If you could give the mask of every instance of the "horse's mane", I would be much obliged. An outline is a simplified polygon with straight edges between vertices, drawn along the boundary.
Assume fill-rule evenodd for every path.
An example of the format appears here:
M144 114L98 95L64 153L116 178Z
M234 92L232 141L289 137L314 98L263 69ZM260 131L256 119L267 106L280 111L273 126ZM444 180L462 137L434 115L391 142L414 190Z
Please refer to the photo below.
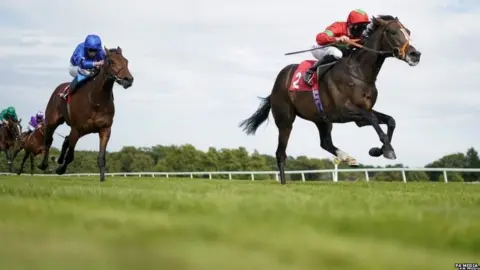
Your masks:
M396 20L397 18L393 16L389 15L378 15L376 16L372 16L371 21L371 22L367 27L363 34L363 38L367 38L371 36L379 27L380 25L377 20L378 19L383 19L381 20L389 21Z

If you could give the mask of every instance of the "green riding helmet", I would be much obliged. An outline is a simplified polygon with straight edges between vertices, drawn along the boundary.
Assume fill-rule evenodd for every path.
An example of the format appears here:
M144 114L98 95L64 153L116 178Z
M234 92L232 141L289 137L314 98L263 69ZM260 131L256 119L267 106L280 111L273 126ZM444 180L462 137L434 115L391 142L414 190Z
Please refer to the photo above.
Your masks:
M15 108L11 106L7 108L7 112L8 114L13 116L14 115L16 114L15 109Z
M18 121L18 118L14 107L12 106L8 107L5 111L3 116L2 114L2 119L6 116L10 116L13 120Z

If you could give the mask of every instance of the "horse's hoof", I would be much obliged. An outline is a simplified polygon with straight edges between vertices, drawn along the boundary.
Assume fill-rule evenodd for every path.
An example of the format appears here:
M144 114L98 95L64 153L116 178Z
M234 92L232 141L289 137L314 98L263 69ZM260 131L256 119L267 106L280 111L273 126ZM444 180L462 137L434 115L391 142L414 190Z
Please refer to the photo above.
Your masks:
M66 172L66 168L62 166L58 166L60 167L57 167L55 171L57 173L55 174L62 175Z
M350 160L347 162L348 166L353 167L359 167L359 164L357 160L353 159L354 160Z
M382 156L383 152L381 148L377 147L376 147L369 149L369 155L373 157L378 157Z
M386 150L388 151L384 151L383 156L388 159L394 160L396 159L396 155L394 151L395 150Z
M49 164L47 164L42 163L38 165L37 168L43 171L47 169L48 165Z

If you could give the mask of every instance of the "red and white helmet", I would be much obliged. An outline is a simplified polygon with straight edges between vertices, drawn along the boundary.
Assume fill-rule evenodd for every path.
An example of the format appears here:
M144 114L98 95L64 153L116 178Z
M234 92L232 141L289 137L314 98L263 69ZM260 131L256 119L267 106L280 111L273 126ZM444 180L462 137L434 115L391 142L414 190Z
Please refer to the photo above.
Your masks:
M366 24L371 22L367 13L360 9L357 9L350 12L347 19L347 23L350 25L355 24Z

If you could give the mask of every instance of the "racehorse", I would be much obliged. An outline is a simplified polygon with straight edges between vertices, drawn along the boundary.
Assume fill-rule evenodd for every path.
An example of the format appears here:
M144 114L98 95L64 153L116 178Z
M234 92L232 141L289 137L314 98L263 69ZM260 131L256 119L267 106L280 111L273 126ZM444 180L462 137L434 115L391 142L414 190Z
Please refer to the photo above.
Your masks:
M83 81L76 91L74 95L68 95L66 101L58 95L63 91L68 91L69 83L67 82L58 85L52 94L45 110L45 132L43 160L38 168L44 171L48 166L48 161L49 151L53 141L53 136L54 132L58 126L66 122L71 128L69 135L65 137L59 157L57 161L59 165L56 169L56 173L60 175L65 173L68 165L73 161L75 146L79 139L87 134L98 133L100 141L99 153L97 161L100 172L100 181L104 181L105 177L105 169L106 163L105 159L106 149L111 133L111 129L115 112L113 93L113 88L115 81L126 89L132 86L134 79L129 70L128 65L128 60L123 56L121 47L114 49L109 49L105 48L106 56L104 63L100 68L97 74Z
M276 154L277 164L280 174L281 185L286 183L284 170L286 157L286 150L293 123L297 115L301 118L313 122L318 129L321 147L338 158L342 162L354 167L359 165L356 159L336 147L333 143L331 134L333 123L342 123L355 122L358 127L370 125L374 128L383 146L370 149L369 154L373 157L383 156L388 159L397 159L391 143L396 123L392 116L373 110L378 93L375 83L380 70L386 58L393 57L405 62L411 66L416 66L420 60L421 52L416 49L410 37L410 31L395 17L388 15L374 17L364 33L360 44L351 41L350 44L356 46L350 52L348 57L344 57L338 61L320 66L314 76L315 83L313 87L309 87L301 81L302 75L315 61L306 60L299 64L291 64L284 67L278 74L270 95L262 99L261 105L251 117L242 121L239 126L249 135L254 134L257 129L268 117L270 109L279 132ZM387 124L387 134L381 129L380 124Z
M31 133L26 132L22 133L21 137L20 142L15 149L12 160L16 159L15 158L21 150L25 150L25 154L21 163L20 168L17 172L18 175L22 174L26 160L30 158L31 173L33 176L34 168L34 158L39 154L43 153L44 149L44 137L45 129L44 125L42 125L36 129Z
M12 163L13 159L11 154L11 150L20 139L21 131L22 133L22 128L20 124L22 119L19 119L19 121L15 121L11 118L6 125L4 123L0 128L0 149L3 150L6 156L9 172L13 173Z

